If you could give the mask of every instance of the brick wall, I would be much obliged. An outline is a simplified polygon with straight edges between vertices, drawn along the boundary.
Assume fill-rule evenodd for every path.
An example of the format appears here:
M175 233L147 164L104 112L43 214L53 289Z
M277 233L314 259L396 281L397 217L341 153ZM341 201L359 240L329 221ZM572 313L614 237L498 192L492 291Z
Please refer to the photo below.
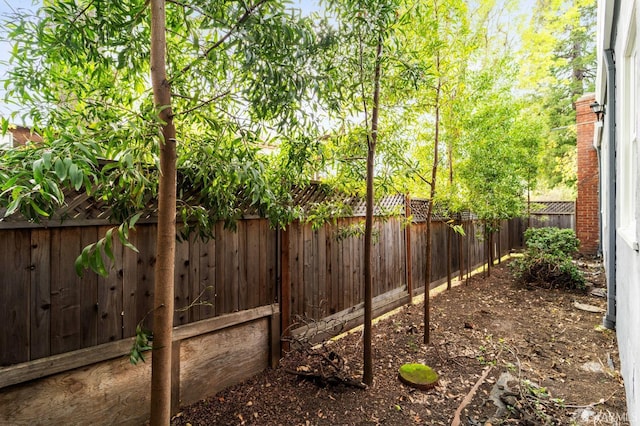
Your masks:
M576 208L576 234L581 243L579 252L585 255L597 255L599 244L599 204L598 197L599 185L597 152L593 145L594 131L596 116L590 109L590 105L595 99L593 94L586 94L576 101L577 141L577 179L578 177Z

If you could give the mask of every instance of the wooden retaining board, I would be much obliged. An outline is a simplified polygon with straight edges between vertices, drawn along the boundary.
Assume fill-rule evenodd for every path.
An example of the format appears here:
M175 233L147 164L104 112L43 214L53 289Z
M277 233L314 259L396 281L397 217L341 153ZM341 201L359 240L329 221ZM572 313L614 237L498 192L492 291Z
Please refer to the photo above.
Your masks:
M131 365L125 353L130 342L118 341L97 348L83 349L74 354L63 354L26 364L20 368L14 367L0 369L0 379L12 383L21 382L20 377L33 380L0 389L0 424L23 425L48 425L52 424L81 425L144 424L148 419L150 403L150 375L152 353L145 354L146 362L135 366ZM172 394L176 403L188 404L210 396L229 386L251 377L269 366L270 358L277 357L277 347L279 316L277 304L235 313L175 328L174 333L174 384ZM48 364L54 369L60 367L73 369L44 377ZM72 367L83 361L92 363L78 368Z

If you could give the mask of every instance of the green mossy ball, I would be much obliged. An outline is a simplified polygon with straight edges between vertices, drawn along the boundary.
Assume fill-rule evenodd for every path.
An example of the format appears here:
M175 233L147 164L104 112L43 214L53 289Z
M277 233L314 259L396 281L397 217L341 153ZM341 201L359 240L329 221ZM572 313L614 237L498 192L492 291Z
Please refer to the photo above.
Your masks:
M408 385L419 389L426 390L430 389L436 386L438 383L439 376L433 369L423 364L415 363L410 363L402 365L400 368L398 377L400 381Z

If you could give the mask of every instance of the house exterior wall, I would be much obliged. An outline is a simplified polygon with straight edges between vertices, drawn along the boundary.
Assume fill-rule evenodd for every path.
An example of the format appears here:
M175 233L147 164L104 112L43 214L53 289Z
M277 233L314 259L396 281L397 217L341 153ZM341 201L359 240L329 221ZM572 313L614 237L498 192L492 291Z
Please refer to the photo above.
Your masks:
M627 399L628 419L631 425L640 425L640 256L638 244L640 240L640 200L638 158L639 160L638 137L640 130L639 108L640 64L638 60L640 0L600 0L598 6L598 70L596 100L606 106L607 115L603 129L594 131L594 142L600 149L602 232L602 245L610 295L615 290L615 324L621 360L620 370L624 380ZM604 58L607 49L612 50L615 63L615 84L612 88L606 76L611 72ZM615 166L611 167L605 160L615 151ZM615 93L615 100L610 105L611 93ZM611 182L615 182L615 191L611 190Z
M599 246L599 205L598 194L599 190L598 159L596 148L593 144L594 126L596 118L589 105L595 101L595 95L591 93L583 96L576 101L577 147L577 177L576 222L576 234L580 242L580 253L589 256L593 256L597 254Z

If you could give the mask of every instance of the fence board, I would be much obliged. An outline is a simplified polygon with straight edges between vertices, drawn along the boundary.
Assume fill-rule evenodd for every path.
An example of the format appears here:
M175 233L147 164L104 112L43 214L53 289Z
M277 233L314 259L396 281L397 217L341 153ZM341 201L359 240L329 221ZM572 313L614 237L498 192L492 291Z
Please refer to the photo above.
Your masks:
M216 313L215 305L216 297L216 240L212 238L207 241L200 242L199 260L200 278L198 289L198 294L202 294L201 299L203 303L199 308L200 319L212 318Z
M314 233L315 241L315 245L318 251L317 261L315 267L317 271L318 291L317 301L319 312L318 314L321 319L328 315L327 302L327 256L326 235L327 237L326 227L322 227Z
M223 227L223 223L220 222L215 225L215 236L216 240L215 249L215 281L216 285L215 290L215 310L218 315L226 312L225 301L227 288L225 282L226 281L225 270L228 266L226 263L225 252L225 248L221 241L224 241L225 235Z
M238 295L238 310L249 309L248 291L249 293L248 285L249 286L247 273L248 251L248 242L247 221L239 221L237 224L238 250L237 254L238 268L238 285L237 289ZM259 256L253 260L259 260Z
M123 247L116 236L112 249L114 255L114 259L109 268L107 277L98 277L97 289L98 291L98 328L97 343L100 344L119 340L123 338L122 307L123 283L123 270L122 266L123 258ZM103 236L110 227L100 227L98 231L99 235Z
M206 295L202 294L200 276L201 269L200 260L200 252L203 246L202 242L196 235L192 235L189 239L188 244L189 248L188 267L188 276L189 300L192 305L189 311L189 322L199 321L202 317L201 316L200 304L203 303L203 299Z
M50 272L51 251L49 231L41 229L34 229L31 233L31 263L30 267L31 271L30 281L31 289L31 301L30 312L31 316L30 325L30 354L29 359L37 359L51 355L50 348L50 319L51 305ZM0 286L5 287L1 283Z
M315 313L314 294L317 294L317 275L313 269L313 255L315 254L313 248L313 232L310 225L306 223L303 227L303 243L302 247L303 253L303 295L303 308L302 312L305 316L314 317Z
M140 253L138 257L137 283L132 284L136 286L135 299L135 316L129 316L129 320L133 322L133 330L138 322L142 321L143 327L153 330L153 312L156 252L157 248L156 245L157 225L139 227L137 242Z
M0 242L0 253L2 253L3 272L0 276L0 305L1 309L0 316L0 348L4 348L0 354L0 365L7 365L28 360L29 354L29 323L30 313L29 309L30 299L29 295L30 289L29 283L30 269L30 239L29 232L24 230L14 230L6 232Z
M173 318L173 325L176 326L188 323L190 319L190 311L189 306L191 302L190 295L189 270L190 250L188 242L183 241L176 243L174 258L175 259L174 270L174 306L175 312Z
M81 252L81 228L62 228L53 230L52 235L51 293L52 306L51 311L51 354L58 354L82 348L81 323L83 319L81 316L80 279L75 273L74 264L75 257Z
M123 338L129 337L135 335L136 324L140 319L136 319L136 298L138 278L138 264L142 262L141 254L129 249L123 249L123 289L122 304ZM142 227L138 225L137 230L130 231L129 236L129 240L135 247L138 243L138 235Z
M266 235L261 234L260 220L248 220L246 230L246 253L243 267L246 271L247 287L247 304L249 308L260 306L266 297L266 290L262 288L266 283L266 254L261 249L261 245L264 245L266 241Z
M78 295L80 304L80 311L79 316L81 341L80 347L96 346L98 342L98 312L99 308L98 297L98 275L88 270L83 273L79 283ZM77 256L81 254L83 248L97 241L98 237L97 227L85 227L81 228L81 239L80 250L72 255Z

